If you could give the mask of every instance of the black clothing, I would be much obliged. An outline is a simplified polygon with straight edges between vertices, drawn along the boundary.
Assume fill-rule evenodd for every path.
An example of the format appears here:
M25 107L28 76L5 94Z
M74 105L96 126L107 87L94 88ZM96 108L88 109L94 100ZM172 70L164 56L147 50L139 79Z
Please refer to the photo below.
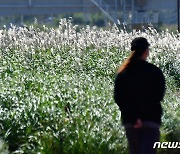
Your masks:
M118 105L121 112L121 116L122 124L130 123L135 124L136 120L139 118L142 120L155 122L161 125L161 117L163 113L162 107L160 103L164 96L165 88L165 80L162 72L159 68L154 65L142 60L138 59L132 61L126 69L121 72L117 74L116 73L114 88L114 99L117 104Z

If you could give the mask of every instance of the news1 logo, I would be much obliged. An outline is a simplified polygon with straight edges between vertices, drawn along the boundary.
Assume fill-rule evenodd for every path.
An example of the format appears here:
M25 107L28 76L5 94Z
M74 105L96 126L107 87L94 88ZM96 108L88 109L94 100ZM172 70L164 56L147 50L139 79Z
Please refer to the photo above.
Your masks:
M163 143L159 142L155 142L153 148L157 148L155 147L160 148L180 148L180 142L161 142Z

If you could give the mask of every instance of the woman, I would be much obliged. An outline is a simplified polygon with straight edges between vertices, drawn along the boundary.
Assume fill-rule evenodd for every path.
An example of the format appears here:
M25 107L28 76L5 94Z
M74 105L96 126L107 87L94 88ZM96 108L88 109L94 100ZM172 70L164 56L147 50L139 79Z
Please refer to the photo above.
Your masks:
M120 66L116 75L114 87L114 98L121 112L121 119L122 123L125 128L127 140L128 140L129 148L131 154L155 154L157 149L153 149L154 142L160 141L160 131L159 129L161 125L161 117L163 113L162 107L160 103L164 96L165 88L165 80L161 70L154 65L147 62L146 60L149 55L149 45L150 45L146 39L142 37L136 37L131 43L131 54L129 58Z

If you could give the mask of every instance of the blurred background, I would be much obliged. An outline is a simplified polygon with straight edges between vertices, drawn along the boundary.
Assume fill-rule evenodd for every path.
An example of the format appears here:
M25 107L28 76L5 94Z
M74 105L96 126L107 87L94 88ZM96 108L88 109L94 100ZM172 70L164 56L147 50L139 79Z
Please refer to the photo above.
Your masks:
M150 22L157 30L162 30L167 28L172 31L177 31L178 19L179 8L178 5L179 0L0 0L0 29L5 25L8 27L11 23L19 26L24 25L36 24L38 26L46 25L54 28L58 26L60 18L67 18L72 17L74 24L82 25L95 25L99 27L106 27L109 22L114 23L118 23L121 25L126 25L128 30L134 28L139 29L143 26L147 26Z

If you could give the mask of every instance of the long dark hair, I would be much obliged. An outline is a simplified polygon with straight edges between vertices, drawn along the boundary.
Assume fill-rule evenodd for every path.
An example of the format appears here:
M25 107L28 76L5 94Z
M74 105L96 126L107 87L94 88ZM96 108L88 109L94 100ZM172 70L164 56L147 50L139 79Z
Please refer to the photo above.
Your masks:
M123 63L118 69L117 73L119 73L123 71L132 64L133 60L134 61L143 55L143 54L150 45L147 40L146 38L142 37L138 37L134 39L131 43L131 51L132 51L130 55Z

